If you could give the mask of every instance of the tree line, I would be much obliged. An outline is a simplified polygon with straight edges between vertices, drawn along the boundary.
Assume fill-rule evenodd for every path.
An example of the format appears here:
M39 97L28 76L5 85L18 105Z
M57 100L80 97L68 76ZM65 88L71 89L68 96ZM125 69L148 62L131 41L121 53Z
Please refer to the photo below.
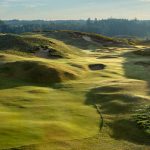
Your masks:
M86 32L91 32L101 34L108 36L118 36L122 37L131 36L146 38L150 38L150 20L139 20L135 19L131 20L125 19L115 19L111 18L109 19L100 19L102 20L95 19L93 20L89 18L90 19L84 20L61 20L53 21L35 20L31 21L25 20L6 20L0 21L0 32L13 33L20 33L36 31L40 31L59 30L72 30Z

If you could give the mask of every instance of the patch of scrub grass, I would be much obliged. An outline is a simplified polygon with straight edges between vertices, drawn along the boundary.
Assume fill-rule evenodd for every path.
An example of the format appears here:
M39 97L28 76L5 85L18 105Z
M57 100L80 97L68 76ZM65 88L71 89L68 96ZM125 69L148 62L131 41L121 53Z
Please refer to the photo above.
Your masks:
M146 132L150 134L150 106L144 106L146 107L142 107L142 108L137 110L135 115L133 116L134 120L137 124L137 125L140 129L144 129Z

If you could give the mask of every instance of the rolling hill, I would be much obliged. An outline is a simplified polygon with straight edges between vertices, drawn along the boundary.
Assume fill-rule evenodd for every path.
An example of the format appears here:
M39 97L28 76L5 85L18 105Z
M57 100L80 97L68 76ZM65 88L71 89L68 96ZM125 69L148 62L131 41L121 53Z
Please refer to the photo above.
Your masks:
M12 34L0 34L0 117L1 121L0 128L0 149L5 150L109 150L149 150L150 144L150 120L149 116L150 100L150 66L149 45L142 44L142 42L131 42L126 39L110 38L95 34L70 31L49 31L43 32L25 33L20 35Z

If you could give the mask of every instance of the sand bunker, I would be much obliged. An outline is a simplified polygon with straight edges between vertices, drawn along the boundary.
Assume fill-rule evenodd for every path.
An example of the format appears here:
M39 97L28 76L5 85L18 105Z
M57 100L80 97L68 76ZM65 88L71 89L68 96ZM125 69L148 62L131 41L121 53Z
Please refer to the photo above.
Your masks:
M102 64L90 64L89 67L91 70L102 70L106 68L106 65Z

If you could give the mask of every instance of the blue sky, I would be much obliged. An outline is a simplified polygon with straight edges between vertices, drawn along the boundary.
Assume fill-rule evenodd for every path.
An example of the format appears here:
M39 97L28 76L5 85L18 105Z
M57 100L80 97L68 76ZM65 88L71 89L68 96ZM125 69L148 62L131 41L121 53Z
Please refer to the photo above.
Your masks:
M127 18L131 19L137 17L135 18L142 19L150 19L150 0L0 0L0 19L43 19L47 20L66 19L87 19L88 17L95 18L95 17L100 19L103 18L107 18L111 17L116 18Z

